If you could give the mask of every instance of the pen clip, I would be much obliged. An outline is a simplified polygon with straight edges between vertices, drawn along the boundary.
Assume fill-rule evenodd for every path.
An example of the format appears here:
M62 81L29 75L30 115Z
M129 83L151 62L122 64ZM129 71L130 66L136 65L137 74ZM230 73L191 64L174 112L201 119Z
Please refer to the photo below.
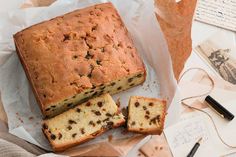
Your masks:
M223 114L221 114L210 105L209 106L208 102L205 103L207 103L207 107L208 105L214 112L220 116L220 117L225 118Z

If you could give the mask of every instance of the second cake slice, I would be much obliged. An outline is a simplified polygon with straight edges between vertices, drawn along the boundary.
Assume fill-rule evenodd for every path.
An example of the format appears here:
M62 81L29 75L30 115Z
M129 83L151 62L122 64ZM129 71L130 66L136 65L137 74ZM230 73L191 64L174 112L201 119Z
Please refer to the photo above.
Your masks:
M109 129L117 127L125 123L125 120L122 114L118 112L118 108L112 98L108 93L99 97L92 99L87 102L80 105L75 108L61 114L51 119L44 120L43 125L43 131L55 151L61 151L73 146L89 140L94 138Z
M164 126L164 122L166 111L166 102L167 101L154 98L150 98L138 96L132 96L130 99L128 110L128 123L127 121L128 130L134 132L145 134L161 134L163 130Z

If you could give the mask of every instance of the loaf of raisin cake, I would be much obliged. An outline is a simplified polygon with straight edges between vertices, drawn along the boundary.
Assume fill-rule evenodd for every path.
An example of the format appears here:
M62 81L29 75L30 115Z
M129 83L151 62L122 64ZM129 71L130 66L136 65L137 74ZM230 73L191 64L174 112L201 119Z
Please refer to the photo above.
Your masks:
M43 114L49 117L56 115L74 106L79 103L85 102L89 98L105 93L115 94L144 82L146 74L144 65L136 50L132 41L128 34L128 32L114 6L110 3L104 3L78 10L77 10L44 22L34 25L19 32L14 35L14 39L17 52L28 78L31 83L34 92Z
M43 131L46 136L50 142L51 145L54 151L62 151L68 148L79 144L94 138L106 131L106 130L117 127L124 124L125 122L124 116L120 113L117 106L109 94L105 94L90 100L78 106L50 119L44 120L43 123Z
M164 122L166 111L166 102L165 100L161 100L154 98L149 98L137 96L131 96L130 99L128 109L128 120L127 125L128 131L129 131L146 134L158 134L158 135L162 133L164 126Z

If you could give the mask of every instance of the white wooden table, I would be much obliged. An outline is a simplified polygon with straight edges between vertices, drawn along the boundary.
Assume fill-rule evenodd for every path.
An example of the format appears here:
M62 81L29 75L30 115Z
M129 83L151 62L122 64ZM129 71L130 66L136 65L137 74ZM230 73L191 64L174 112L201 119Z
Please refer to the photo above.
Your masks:
M226 33L229 37L234 36L236 40L236 34L230 31L223 30L223 29L212 26L198 22L194 21L193 26L192 33L193 47L197 45L199 43L210 37L212 35L218 31L222 31ZM201 67L205 69L211 73L211 72L208 66L206 66L202 60L194 53L192 51L192 53L185 66L185 69L187 69L191 67ZM17 8L19 8L21 5L25 0L10 0L4 1L6 0L1 0L0 3L0 12L3 12L11 10ZM127 156L129 157L133 157L138 156L139 153L138 150L141 145L147 141L145 140L143 141L132 149ZM189 76L185 77L186 80L190 80L193 75L187 75ZM161 154L156 155L159 156L161 156Z

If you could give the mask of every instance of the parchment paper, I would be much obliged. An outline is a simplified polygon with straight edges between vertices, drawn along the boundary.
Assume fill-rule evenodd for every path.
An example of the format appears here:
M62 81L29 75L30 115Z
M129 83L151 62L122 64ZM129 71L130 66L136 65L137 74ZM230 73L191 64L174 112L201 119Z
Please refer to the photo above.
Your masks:
M15 33L29 26L45 20L47 20L71 11L77 9L92 5L96 3L107 2L106 0L59 0L48 7L30 8L22 10L15 10L1 15L0 24L0 86L1 98L8 118L9 132L27 141L45 149L50 150L50 147L41 130L41 124L42 116L20 62L16 54L12 36ZM114 100L120 98L121 107L127 106L129 96L134 95L138 95L152 97L159 97L166 98L169 106L175 94L176 84L174 77L170 58L166 43L162 34L159 26L155 18L153 0L137 0L133 1L121 0L111 0L120 14L134 41L135 45L144 61L148 72L147 78L144 84L113 96ZM97 138L83 145L86 145L107 140L109 135L112 135L114 139L126 138L135 135L131 133L123 134L123 128L112 130ZM168 124L171 122L168 119L177 119L178 108L179 104L175 102L179 99L176 98L169 109L167 119Z

